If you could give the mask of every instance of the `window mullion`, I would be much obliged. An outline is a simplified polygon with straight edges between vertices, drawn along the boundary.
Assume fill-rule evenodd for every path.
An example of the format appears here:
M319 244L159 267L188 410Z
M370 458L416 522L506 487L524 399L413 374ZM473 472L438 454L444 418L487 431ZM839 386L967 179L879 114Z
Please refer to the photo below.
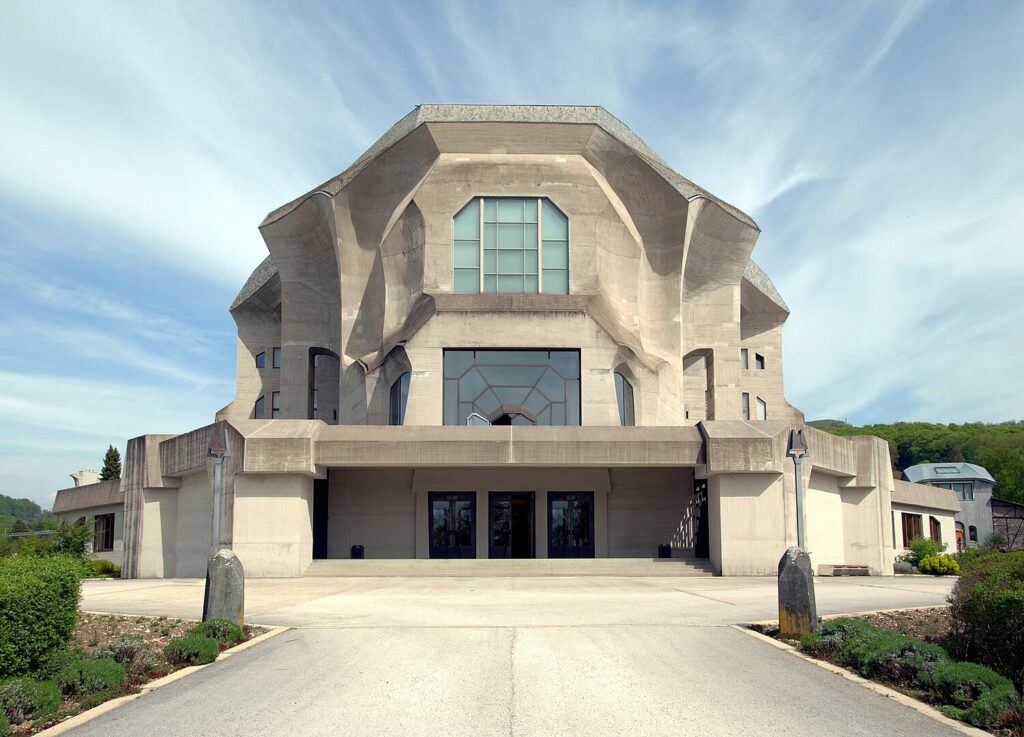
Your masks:
M479 270L478 274L479 280L479 289L480 293L484 293L485 277L485 249L484 224L485 218L484 214L486 201L482 196L479 200L479 238L478 242L479 264Z
M543 210L542 198L537 198L537 242L538 248L537 253L538 263L537 267L538 289L538 294L543 294L543 230L542 226Z

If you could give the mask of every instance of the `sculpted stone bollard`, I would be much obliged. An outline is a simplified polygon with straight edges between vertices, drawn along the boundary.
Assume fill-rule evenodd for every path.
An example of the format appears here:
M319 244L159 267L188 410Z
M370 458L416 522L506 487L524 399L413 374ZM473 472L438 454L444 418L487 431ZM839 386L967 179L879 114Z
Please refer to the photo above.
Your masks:
M806 552L797 547L790 547L780 560L778 570L778 595L780 636L789 639L798 639L817 627L817 620L813 576L810 557Z
M244 625L244 570L241 562L231 549L224 548L209 558L204 598L203 621L214 619L229 619L240 626Z

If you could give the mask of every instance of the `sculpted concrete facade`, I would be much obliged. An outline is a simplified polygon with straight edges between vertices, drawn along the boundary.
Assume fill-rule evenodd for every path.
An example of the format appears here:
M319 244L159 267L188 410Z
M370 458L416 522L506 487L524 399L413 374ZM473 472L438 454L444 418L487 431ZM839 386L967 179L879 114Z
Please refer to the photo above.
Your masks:
M760 230L749 216L675 173L626 126L598 107L422 105L403 118L346 171L268 215L260 227L270 255L254 271L230 308L238 328L236 398L214 418L228 428L231 454L226 462L220 543L232 545L251 576L300 576L319 558L651 558L659 554L719 574L773 575L781 553L796 540L794 463L786 454L789 431L805 419L783 396L782 328L789 310L769 278L750 258ZM124 482L126 576L201 576L212 534L208 426L180 436L144 436L129 443ZM812 450L804 469L808 534L815 565L861 564L879 573L893 572L892 479L886 443L875 438L842 439L807 428Z

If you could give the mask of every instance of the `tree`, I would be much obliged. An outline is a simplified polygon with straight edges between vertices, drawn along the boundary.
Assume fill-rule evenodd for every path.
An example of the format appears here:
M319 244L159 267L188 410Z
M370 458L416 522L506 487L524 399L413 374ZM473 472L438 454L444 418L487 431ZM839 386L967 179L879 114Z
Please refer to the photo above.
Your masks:
M115 479L119 479L121 475L121 457L118 449L110 445L103 458L103 465L98 478L103 481Z

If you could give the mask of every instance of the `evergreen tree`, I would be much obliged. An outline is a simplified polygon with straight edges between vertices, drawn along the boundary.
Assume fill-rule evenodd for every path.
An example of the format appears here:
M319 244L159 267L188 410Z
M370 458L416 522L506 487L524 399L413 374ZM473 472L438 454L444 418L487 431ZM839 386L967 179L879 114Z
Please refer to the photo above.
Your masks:
M110 445L103 458L103 465L98 478L103 481L114 479L119 479L121 475L121 457L119 451L114 446Z

